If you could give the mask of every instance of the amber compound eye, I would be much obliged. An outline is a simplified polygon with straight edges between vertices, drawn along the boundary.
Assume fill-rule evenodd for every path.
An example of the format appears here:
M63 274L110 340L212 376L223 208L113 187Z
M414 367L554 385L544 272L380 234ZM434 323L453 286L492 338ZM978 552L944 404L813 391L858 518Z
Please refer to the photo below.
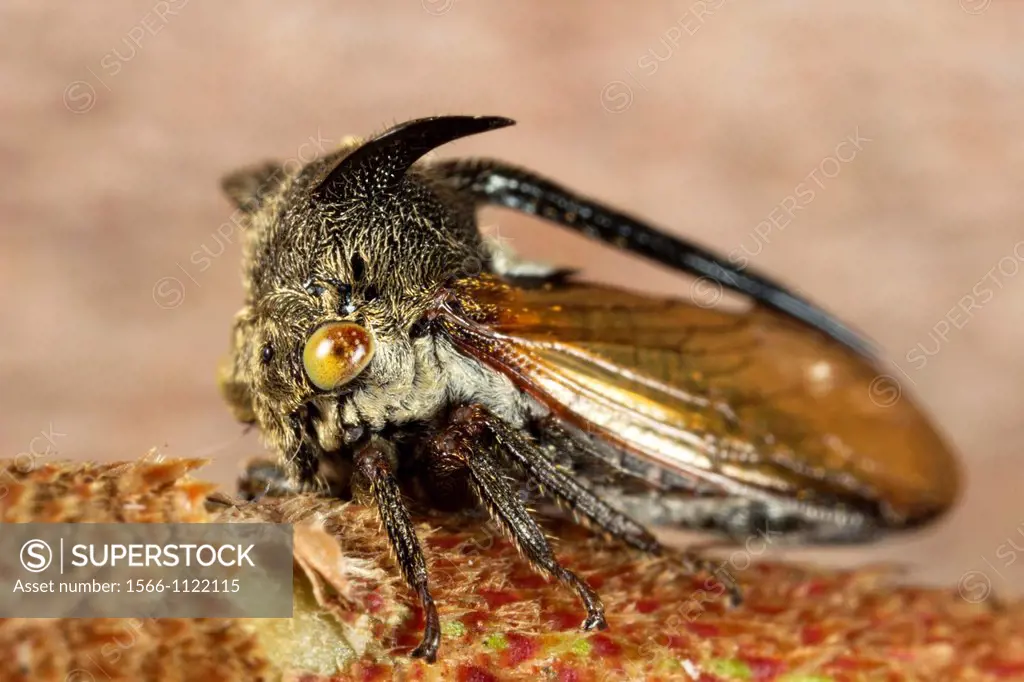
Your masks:
M305 344L303 352L303 364L307 376L314 386L323 391L332 391L351 381L368 365L374 353L375 347L371 334L363 327L350 322L329 322L320 326L310 335Z

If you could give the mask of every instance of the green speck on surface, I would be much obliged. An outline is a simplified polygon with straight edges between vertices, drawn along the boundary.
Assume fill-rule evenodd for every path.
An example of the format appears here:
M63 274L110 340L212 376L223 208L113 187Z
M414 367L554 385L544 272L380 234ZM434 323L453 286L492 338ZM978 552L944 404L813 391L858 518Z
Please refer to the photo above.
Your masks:
M570 649L575 654L582 656L587 656L590 654L592 647L590 643L587 639L580 638L573 643Z
M497 651L501 651L507 648L508 644L506 636L501 633L495 633L488 636L483 642L486 647Z
M815 674L793 673L788 673L777 678L777 682L835 682L833 676Z
M446 637L461 637L465 635L468 630L463 622L456 620L448 620L446 621L442 621L441 626L442 634Z
M706 665L708 672L716 676L731 680L748 680L752 678L752 673L748 665L736 659L711 659Z
M590 654L592 647L590 643L586 638L582 638L577 635L565 635L559 634L558 636L548 640L551 644L545 648L549 655L557 656L566 653L571 653L581 656L587 656Z

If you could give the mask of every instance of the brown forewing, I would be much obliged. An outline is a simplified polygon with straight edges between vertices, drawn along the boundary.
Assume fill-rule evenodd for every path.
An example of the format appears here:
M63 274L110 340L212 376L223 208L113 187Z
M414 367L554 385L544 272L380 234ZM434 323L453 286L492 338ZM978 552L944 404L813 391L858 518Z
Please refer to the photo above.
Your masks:
M442 326L461 349L507 375L552 412L625 451L671 471L698 486L732 493L747 488L814 502L841 499L875 505L893 526L928 518L947 508L957 495L957 467L952 453L916 406L868 362L804 326L757 307L742 313L732 313L591 284L563 283L532 289L519 288L490 277L461 279L446 290L437 310Z

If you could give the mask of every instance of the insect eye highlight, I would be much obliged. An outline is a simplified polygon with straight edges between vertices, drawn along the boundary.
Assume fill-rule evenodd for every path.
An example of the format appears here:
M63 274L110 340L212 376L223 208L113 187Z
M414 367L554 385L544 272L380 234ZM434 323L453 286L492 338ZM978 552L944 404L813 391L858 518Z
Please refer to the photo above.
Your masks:
M311 278L304 283L303 287L306 292L312 296L319 298L327 292L326 284L330 285L334 290L338 298L338 303L337 310L339 314L344 315L352 314L356 308L353 302L353 290L351 285L334 278L328 278L321 280L316 280Z
M272 344L266 343L268 344L264 344L261 350L260 357L261 363L265 365L270 363L274 356L274 350Z
M312 296L317 297L323 295L326 289L321 282L309 278L303 285L305 291Z
M350 322L328 322L315 329L306 341L303 351L303 366L308 379L317 388L323 391L332 391L348 383L361 373L372 359L375 349L373 338L364 327Z

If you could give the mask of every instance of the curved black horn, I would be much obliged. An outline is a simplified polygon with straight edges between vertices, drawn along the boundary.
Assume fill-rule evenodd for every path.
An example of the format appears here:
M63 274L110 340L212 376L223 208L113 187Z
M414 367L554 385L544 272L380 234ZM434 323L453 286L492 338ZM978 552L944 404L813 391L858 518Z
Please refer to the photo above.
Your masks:
M412 120L397 125L363 144L343 159L337 165L317 187L321 191L338 182L363 184L370 192L385 191L395 186L411 165L428 152L442 145L463 137L513 125L514 121L508 118L492 116L439 116Z

